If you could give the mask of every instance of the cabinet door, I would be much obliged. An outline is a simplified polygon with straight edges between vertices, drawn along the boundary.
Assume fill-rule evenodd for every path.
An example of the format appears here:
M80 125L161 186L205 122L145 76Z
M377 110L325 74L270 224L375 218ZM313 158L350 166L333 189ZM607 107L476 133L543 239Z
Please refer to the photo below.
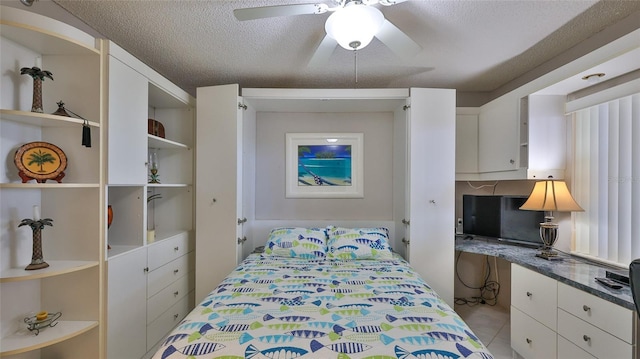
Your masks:
M478 141L479 151L478 165L480 173L487 172L509 171L518 169L519 147L518 124L518 101L511 101L511 96L504 99L499 99L484 105L481 109L479 116L479 137Z
M108 260L108 315L107 356L114 359L135 358L141 358L146 352L146 276L145 271L147 256L147 251L144 247L113 258Z
M108 137L108 184L147 184L147 144L148 82L143 76L114 57L109 56L109 100Z
M456 114L456 132L455 173L478 173L478 114Z
M241 146L239 130L239 85L224 85L220 86L202 87L197 89L197 112L196 131L197 141L196 203L196 301L201 300L223 280L237 265L237 251L239 247L237 242L238 220L238 197L242 189L238 177L238 150ZM221 157L221 153L227 154Z
M411 104L408 120L409 161L408 165L409 181L409 192L405 200L409 202L410 223L408 227L411 240L409 258L411 264L426 281L453 308L454 263L455 187L455 90L421 89L411 88Z

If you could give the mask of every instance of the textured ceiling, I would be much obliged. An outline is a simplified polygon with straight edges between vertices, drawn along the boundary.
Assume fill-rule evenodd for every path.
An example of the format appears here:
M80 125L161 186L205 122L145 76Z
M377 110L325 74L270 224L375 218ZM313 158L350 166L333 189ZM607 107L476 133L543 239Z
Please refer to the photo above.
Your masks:
M380 7L385 17L422 46L423 50L414 58L399 58L377 39L357 54L357 85L353 52L336 47L328 65L315 68L306 65L324 36L324 23L329 14L292 16L239 22L233 15L234 8L314 2L295 0L246 0L224 1L197 0L164 1L132 0L52 0L99 33L110 39L192 94L196 87L237 82L242 87L337 88L439 87L456 89L463 92L491 92L613 24L640 10L640 1L550 0L474 1L424 1L412 0L389 7Z

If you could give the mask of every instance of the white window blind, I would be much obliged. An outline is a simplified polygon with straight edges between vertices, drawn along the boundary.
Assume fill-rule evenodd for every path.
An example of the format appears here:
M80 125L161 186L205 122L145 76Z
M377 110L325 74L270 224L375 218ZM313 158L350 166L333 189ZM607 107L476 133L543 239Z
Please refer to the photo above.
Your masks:
M575 231L574 252L627 267L634 258L640 258L640 93L574 112L573 123L575 141L573 154L574 172L572 190L575 199L586 211L574 214Z

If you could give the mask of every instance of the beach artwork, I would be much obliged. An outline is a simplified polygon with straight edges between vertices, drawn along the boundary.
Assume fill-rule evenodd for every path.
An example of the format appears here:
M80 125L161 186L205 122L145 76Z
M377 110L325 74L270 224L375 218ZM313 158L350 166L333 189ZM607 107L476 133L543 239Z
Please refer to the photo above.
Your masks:
M291 198L363 198L363 133L286 133L286 197Z
M352 186L351 165L351 145L300 145L298 148L298 186Z

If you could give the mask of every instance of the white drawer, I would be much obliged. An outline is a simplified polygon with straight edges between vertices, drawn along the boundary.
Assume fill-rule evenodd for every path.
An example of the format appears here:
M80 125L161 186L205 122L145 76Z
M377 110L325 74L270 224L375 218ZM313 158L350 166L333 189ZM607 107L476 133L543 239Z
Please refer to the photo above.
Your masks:
M591 355L574 344L570 342L562 336L558 336L557 341L558 339L558 358L561 359L598 359Z
M190 303L193 302L195 293L192 291L178 302L170 308L154 321L147 325L147 350L148 350L155 346L157 342L169 333L190 311Z
M181 232L169 238L148 246L148 265L150 272L161 266L191 251L192 249L189 232Z
M633 343L633 320L636 313L623 307L562 283L558 283L558 307L575 316L600 328L606 332L610 333L628 343Z
M558 335L562 336L597 358L604 359L623 359L632 358L633 350L632 345L572 315L561 309L558 309Z
M544 359L556 358L556 344L557 336L555 332L527 315L513 306L511 306L511 346L518 354L527 359L537 358Z
M551 278L512 263L511 268L511 304L521 310L541 323L554 330L556 329L557 287L557 281Z
M185 274L165 288L148 299L147 312L147 323L151 323L154 320L188 293L194 289L194 276L191 274Z
M150 298L161 290L165 288L179 278L186 274L192 269L194 261L194 257L193 253L189 253L154 270L149 273L147 279L147 298Z

